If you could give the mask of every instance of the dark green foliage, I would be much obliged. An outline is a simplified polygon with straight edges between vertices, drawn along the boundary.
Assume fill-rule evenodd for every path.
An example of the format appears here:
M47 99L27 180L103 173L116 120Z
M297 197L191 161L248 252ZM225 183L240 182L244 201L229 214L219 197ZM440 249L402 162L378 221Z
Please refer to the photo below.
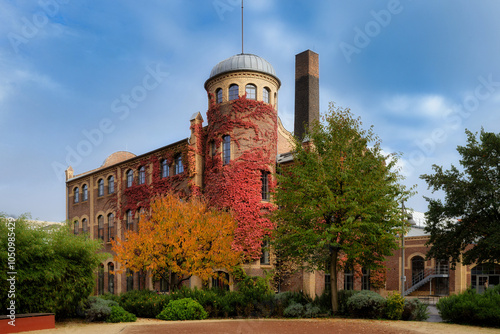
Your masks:
M427 257L450 261L452 268L461 260L464 264L496 262L500 257L500 199L499 190L500 178L500 134L486 132L482 129L478 140L475 134L467 130L467 146L458 146L457 151L461 154L460 169L452 165L450 169L445 171L442 167L433 165L434 174L420 176L428 183L428 187L434 191L444 191L446 200L426 198L428 202L427 222L426 231L432 234L427 244L431 247ZM471 243L475 246L470 248Z
M361 291L353 290L341 290L338 292L339 304L339 308L338 313L341 315L347 315L349 314L348 303L349 298L360 292Z
M302 316L304 312L304 307L303 305L299 303L294 302L289 305L289 306L285 308L284 313L284 317L298 318Z
M348 298L347 305L350 315L351 315L357 318L365 318L374 319L381 318L383 315L386 300L374 291L364 290Z
M75 316L79 304L92 293L95 283L95 277L94 272L101 260L109 255L98 253L102 245L99 241L89 239L82 235L76 237L67 226L50 230L30 226L26 216L22 216L15 221L15 231L9 230L9 225L5 217L0 217L0 249L4 250L0 254L0 291L8 291L7 272L12 271L7 269L8 261L8 237L12 238L15 232L15 251L16 291L15 297L17 314L26 313L42 313L46 312L55 313L57 319ZM0 301L1 308L5 310L9 301L4 294Z
M164 308L172 298L170 295L159 295L155 292L150 290L133 290L128 292L121 294L119 298L119 304L127 311L134 314L139 317L152 318L156 317Z
M119 306L112 306L110 315L107 319L106 322L110 323L127 322L135 322L138 318L133 314L126 311L126 310Z
M91 296L84 304L84 314L86 321L90 322L97 321L104 321L110 316L113 306L118 306L117 302L100 298L99 297Z
M355 118L349 109L339 108L332 104L321 122L312 122L307 136L312 144L306 145L297 138L293 144L293 164L282 167L277 175L278 183L274 196L276 204L281 208L272 213L277 226L275 231L274 248L280 250L280 260L293 262L308 269L329 271L333 282L331 308L333 312L338 312L337 274L340 254L346 255L349 265L357 264L377 269L381 267L386 256L392 255L392 250L397 248L396 234L401 231L402 212L399 208L401 201L409 197L410 193L400 182L403 178L397 169L397 155L392 155L391 159L382 152L380 139L373 131L373 126L365 131L359 118ZM324 268L327 262L331 263L331 268Z
M321 311L320 307L317 306L312 303L307 303L309 304L306 304L304 312L303 317L308 318L312 318L317 317L320 315Z
M405 299L404 308L402 316L402 320L413 321L426 321L429 317L428 305L424 304L423 302L416 298L412 299Z
M158 314L157 318L163 320L201 320L206 319L208 315L201 305L196 301L190 298L182 298L184 299L173 300L169 302L169 303L160 314Z
M456 323L483 326L500 327L500 284L494 288L488 289L482 294L478 294L475 290L469 289L462 293L440 299L436 305L444 321Z

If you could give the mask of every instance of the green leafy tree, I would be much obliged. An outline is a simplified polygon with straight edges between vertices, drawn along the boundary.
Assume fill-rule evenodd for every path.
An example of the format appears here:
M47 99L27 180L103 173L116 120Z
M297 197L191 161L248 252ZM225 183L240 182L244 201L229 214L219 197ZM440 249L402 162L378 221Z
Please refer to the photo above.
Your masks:
M373 132L372 126L369 130L363 130L360 118L354 118L349 109L337 108L334 104L330 104L329 112L324 116L322 122L315 122L308 133L309 143L304 144L296 139L294 143L293 164L282 167L278 176L278 187L275 194L276 203L280 209L275 212L274 217L277 224L274 243L275 248L279 249L282 260L293 261L309 269L317 269L329 271L331 276L332 308L334 312L338 311L337 273L341 268L356 264L375 269L381 266L385 256L391 255L397 244L395 236L402 228L402 214L398 204L410 195L410 191L398 182L402 179L396 167L397 155L385 156L380 147L380 140Z
M10 306L10 301L15 300L15 313L41 313L46 312L55 313L57 318L73 316L79 303L93 292L95 281L94 272L103 257L109 256L98 252L102 246L100 242L72 234L69 225L49 230L33 226L28 220L26 216L22 216L13 222L9 222L4 216L0 216L0 282L0 288L1 294L0 303L3 310ZM15 285L11 285L7 279L15 276Z
M427 198L428 204L428 210L426 214L427 224L426 231L432 234L427 244L431 247L426 257L450 261L453 268L461 261L465 264L500 261L500 134L486 132L482 129L479 137L466 129L467 141L467 146L458 146L457 150L461 156L460 169L453 165L450 170L444 171L442 167L433 165L434 174L430 175L425 174L421 176L433 192L441 190L445 195L444 200Z

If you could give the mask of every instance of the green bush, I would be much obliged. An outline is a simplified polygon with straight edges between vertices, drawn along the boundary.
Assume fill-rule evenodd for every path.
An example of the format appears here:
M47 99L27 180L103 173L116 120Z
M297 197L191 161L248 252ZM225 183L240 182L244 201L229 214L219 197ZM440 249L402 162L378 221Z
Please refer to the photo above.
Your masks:
M149 290L133 290L124 293L120 295L119 300L119 304L127 311L139 317L148 318L155 318L164 308L172 298L168 295L158 295L155 291Z
M357 318L367 318L374 319L382 317L385 304L385 299L375 292L367 290L363 290L355 294L348 299L347 304L348 310L351 315Z
M391 320L401 320L404 309L405 302L405 298L400 295L398 292L391 294L386 298L385 308L384 312L386 317Z
M284 315L285 317L296 318L302 317L302 316L304 312L304 307L302 304L298 303L293 303L286 307L284 311Z
M88 299L84 304L84 314L86 321L90 322L97 321L104 321L110 316L113 306L118 306L118 303L110 300L106 300L99 297L92 296L88 298Z
M9 241L12 249L13 241L8 240L7 235L13 240L12 234L15 233L16 285L16 313L55 313L57 320L75 316L79 306L93 291L95 284L94 270L98 268L99 262L110 255L97 252L102 248L102 243L97 240L92 240L82 235L75 236L68 225L48 230L32 226L27 220L27 216L21 217L11 224L0 214L0 263L0 291L9 291L8 270L8 257ZM0 299L0 306L4 311L8 306L9 300L4 293Z
M184 299L172 300L169 303L160 314L158 314L157 318L163 320L201 320L206 319L208 315L201 305L196 301L190 298L182 298Z
M338 314L341 315L348 315L349 311L347 301L348 303L349 298L359 293L361 291L353 290L339 290L338 293ZM330 299L329 309L331 309L331 301ZM330 298L331 300L331 296L330 294ZM331 293L330 291L329 294Z
M438 309L443 320L450 322L474 325L500 327L500 285L492 289L488 289L482 294L477 294L475 290L469 289L462 293L440 299L436 306Z
M110 323L127 322L134 322L138 319L135 315L131 313L126 311L126 310L119 306L112 306L110 315L107 319L106 322Z
M307 318L311 318L318 317L318 316L321 312L321 311L320 307L317 306L312 303L308 303L307 305L306 303L305 310L303 316L303 317Z
M426 321L429 317L428 305L425 304L417 298L412 299L405 299L404 308L402 315L402 320L417 321Z

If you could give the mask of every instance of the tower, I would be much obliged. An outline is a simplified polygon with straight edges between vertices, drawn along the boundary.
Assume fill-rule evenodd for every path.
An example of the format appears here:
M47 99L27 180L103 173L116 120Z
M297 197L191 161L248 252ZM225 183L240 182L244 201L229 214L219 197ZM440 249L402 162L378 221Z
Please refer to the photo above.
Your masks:
M315 120L319 120L319 58L318 54L310 50L305 51L296 55L295 91L295 112L294 135L302 140L309 125Z

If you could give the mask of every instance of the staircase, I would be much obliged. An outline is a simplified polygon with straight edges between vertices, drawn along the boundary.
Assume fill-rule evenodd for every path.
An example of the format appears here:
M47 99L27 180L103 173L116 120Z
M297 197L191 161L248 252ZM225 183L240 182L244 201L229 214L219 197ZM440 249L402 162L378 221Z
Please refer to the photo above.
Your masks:
M449 277L449 271L448 266L437 266L434 268L428 268L423 271L419 272L416 276L412 277L412 282L406 282L405 287L404 295L406 296L412 293L431 280L431 279L439 277Z

